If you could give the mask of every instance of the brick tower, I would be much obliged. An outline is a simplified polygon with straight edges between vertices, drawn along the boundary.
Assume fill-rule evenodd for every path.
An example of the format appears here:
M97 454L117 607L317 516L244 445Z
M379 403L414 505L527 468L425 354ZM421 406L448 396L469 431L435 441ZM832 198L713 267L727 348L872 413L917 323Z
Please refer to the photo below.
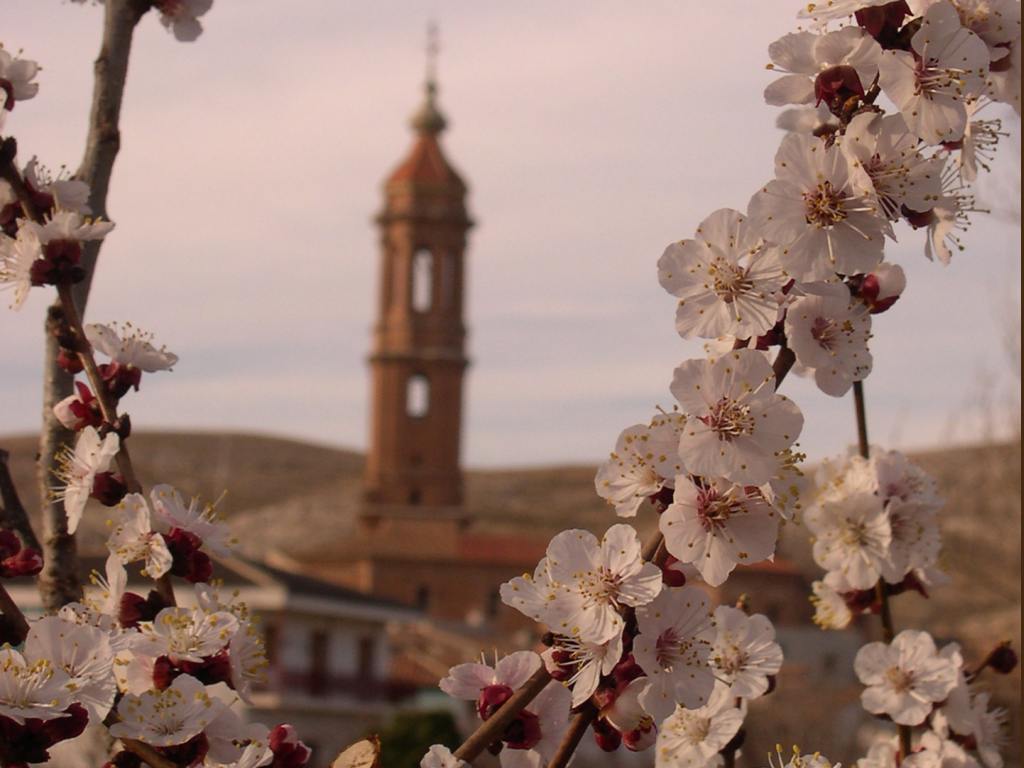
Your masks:
M380 228L381 258L379 308L371 352L372 402L369 449L366 462L364 518L419 518L421 523L453 517L464 500L460 448L463 379L467 366L463 313L464 259L467 232L472 225L465 206L466 185L444 156L438 139L447 124L436 103L436 85L432 73L428 73L424 103L410 121L416 136L409 154L384 183L385 204L376 220ZM425 515L421 507L433 508Z

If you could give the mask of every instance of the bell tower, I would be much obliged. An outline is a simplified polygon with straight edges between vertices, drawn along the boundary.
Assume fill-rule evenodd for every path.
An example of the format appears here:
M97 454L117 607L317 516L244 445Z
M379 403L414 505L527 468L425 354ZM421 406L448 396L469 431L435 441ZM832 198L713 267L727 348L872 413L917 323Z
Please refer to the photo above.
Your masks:
M366 512L383 511L381 507L458 507L464 499L460 452L463 379L469 362L465 354L464 295L464 261L467 233L472 225L465 206L467 186L445 158L438 139L448 123L438 108L433 62L437 47L431 35L424 102L410 122L415 135L410 152L384 183L384 207L375 219L380 229L380 279L379 304L370 358L372 398L369 448L364 477Z

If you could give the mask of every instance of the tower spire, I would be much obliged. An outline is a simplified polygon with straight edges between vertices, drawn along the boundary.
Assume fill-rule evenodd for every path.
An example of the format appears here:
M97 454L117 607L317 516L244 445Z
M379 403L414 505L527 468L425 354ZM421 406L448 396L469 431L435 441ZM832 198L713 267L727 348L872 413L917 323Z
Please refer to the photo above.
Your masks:
M429 21L427 27L425 97L423 104L412 117L411 124L416 133L437 135L445 129L447 122L444 116L437 107L436 100L437 87L436 78L437 57L440 50L438 28L435 22Z

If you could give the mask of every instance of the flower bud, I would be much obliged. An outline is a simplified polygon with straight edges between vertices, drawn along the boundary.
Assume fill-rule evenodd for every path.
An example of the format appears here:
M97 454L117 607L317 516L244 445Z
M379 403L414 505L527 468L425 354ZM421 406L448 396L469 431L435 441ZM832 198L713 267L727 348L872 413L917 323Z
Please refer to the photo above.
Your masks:
M851 98L857 96L864 97L865 91L855 68L848 65L836 65L822 71L815 79L814 87L817 107L824 101L831 111L837 115L841 114L845 103Z
M62 425L71 430L78 431L88 426L98 428L103 422L103 416L98 402L88 386L81 382L74 382L79 394L70 396L62 400L53 407L54 415Z
M274 755L273 761L269 764L271 768L302 768L309 762L312 752L304 743L300 741L294 727L288 724L280 724L270 731L268 744Z
M622 742L622 734L604 718L600 718L595 720L592 726L596 743L604 752L612 752L617 750L620 746Z
M57 364L65 371L73 375L82 371L83 366L80 359L76 353L64 347L59 350L56 360Z
M663 583L669 587L681 587L685 585L687 580L685 573L674 566L679 563L678 559L671 555L667 555L665 561L661 566Z
M531 749L539 743L542 734L539 719L536 714L523 709L506 729L503 735L503 739L509 748L526 750Z
M622 735L623 742L628 750L636 752L643 751L655 744L657 736L657 730L654 725L653 721L647 720L639 727Z
M79 264L81 256L81 245L77 240L63 239L54 239L46 243L42 248L43 257L35 260L30 267L30 279L33 286L68 284L81 281L85 275L85 271Z
M512 688L506 685L500 684L486 686L481 692L477 702L477 712L482 720L487 720L512 696L513 692Z
M10 578L22 576L36 576L43 568L43 559L41 553L33 548L27 547L21 549L15 554L0 561L0 576Z
M883 262L863 278L860 285L859 296L869 308L871 314L876 314L886 311L897 301L906 287L906 280L905 273L899 265Z
M116 506L124 497L127 493L127 489L121 477L112 472L103 472L95 475L91 496L106 506Z
M855 12L856 23L864 29L877 40L883 49L890 49L899 46L897 42L898 33L903 24L903 19L913 14L905 0L896 0L883 5L864 8Z
M620 690L637 678L644 676L644 672L641 667L637 664L631 652L618 662L612 670L611 674Z
M1000 674L1009 674L1016 668L1018 661L1018 656L1011 646L1009 641L1004 641L989 653L982 666L987 666L992 668L996 672Z
M168 689L176 678L182 671L177 669L168 656L162 655L154 662L152 675L154 688L161 691Z
M127 592L122 595L119 605L118 622L123 628L133 628L140 622L154 620L159 611L168 606L162 597L155 590L151 590L146 599L134 593Z
M573 658L570 652L560 648L555 647L550 654L550 664L547 665L548 671L552 678L560 682L565 682L571 679L573 674L572 662Z
M109 393L116 399L120 399L131 389L138 391L141 380L142 371L134 366L121 364L114 362L100 365L98 369Z

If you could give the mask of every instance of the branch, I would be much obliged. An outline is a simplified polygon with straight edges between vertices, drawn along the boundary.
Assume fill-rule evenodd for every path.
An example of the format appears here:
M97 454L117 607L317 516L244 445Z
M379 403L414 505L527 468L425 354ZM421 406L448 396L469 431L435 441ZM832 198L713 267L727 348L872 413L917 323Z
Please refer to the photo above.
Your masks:
M870 459L870 445L867 432L866 408L863 381L856 381L853 385L853 390L858 437L859 455L865 459ZM876 593L880 608L879 614L883 630L883 637L886 643L891 643L895 636L895 627L892 615L888 585L883 578L879 578L876 587ZM898 725L899 747L899 764L912 750L912 730L910 726L904 725Z
M104 5L104 23L101 47L94 65L94 89L84 156L76 177L90 186L89 205L94 215L108 218L106 201L113 165L120 146L119 121L134 28L143 15L152 5L152 0L107 0ZM48 482L58 468L56 458L62 448L70 447L73 435L53 416L52 407L73 392L73 377L62 369L56 362L61 347L52 334L47 333L44 358L43 399L43 421L40 437L38 484L43 505L44 541L44 569L40 576L39 587L43 603L47 610L54 611L64 604L82 598L82 588L77 571L76 541L67 531L65 512L61 503L50 498ZM84 243L81 263L86 276L72 291L79 315L84 312L102 240ZM54 308L48 322L52 322Z
M476 730L454 753L454 757L470 763L495 741L500 739L508 726L531 701L543 690L552 679L543 663L538 670L502 705L494 715L480 725Z
M0 528L7 528L18 533L24 546L28 546L41 552L42 548L36 536L12 479L8 464L9 454L7 450L0 448Z
M126 751L133 753L152 768L181 768L176 763L160 754L152 747L140 741L129 739L121 739L121 743Z
M598 708L589 700L573 718L559 745L558 749L552 759L548 764L547 768L563 768L567 766L587 729L593 722L599 713Z
M3 585L0 583L0 614L10 622L11 627L17 634L19 640L23 640L29 631L29 625L24 615L10 596Z

